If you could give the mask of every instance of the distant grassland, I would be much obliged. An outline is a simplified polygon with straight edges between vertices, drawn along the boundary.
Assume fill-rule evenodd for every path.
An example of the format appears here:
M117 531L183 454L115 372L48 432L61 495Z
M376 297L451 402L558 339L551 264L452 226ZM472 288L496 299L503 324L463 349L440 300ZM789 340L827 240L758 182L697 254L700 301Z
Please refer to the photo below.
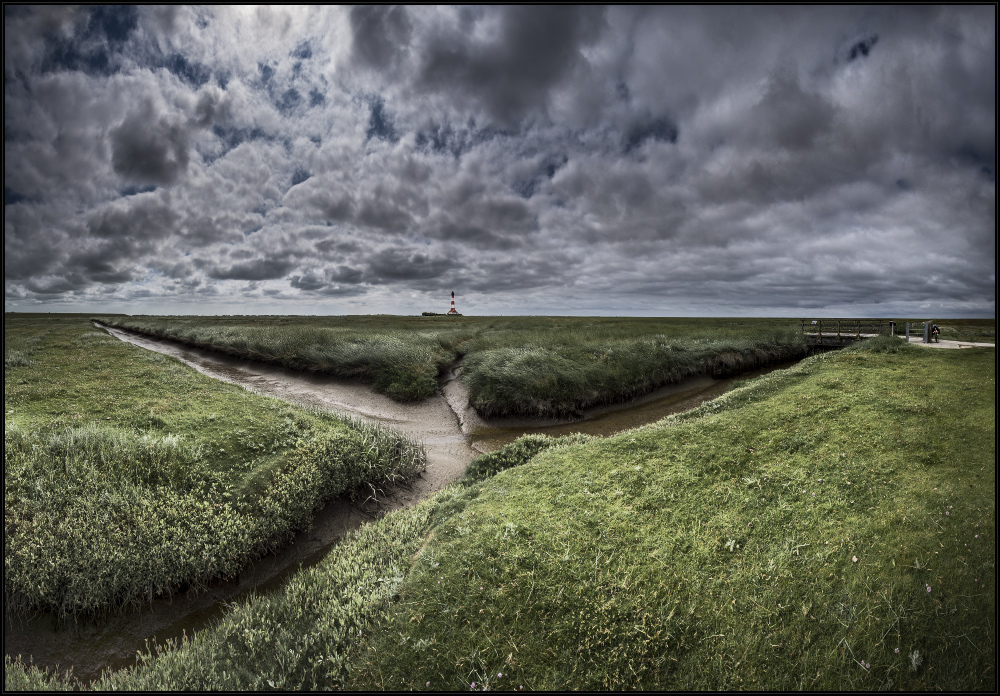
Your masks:
M797 319L711 319L546 317L139 317L95 317L108 325L287 367L367 380L376 391L402 401L425 399L435 392L438 374L460 357L465 357L462 378L469 390L471 403L483 416L564 416L578 414L583 408L627 400L692 375L732 373L802 357L807 353Z
M696 410L608 438L527 436L472 463L464 479L416 507L400 510L353 534L316 566L299 572L283 591L241 602L214 627L138 657L136 668L106 673L94 689L168 689L557 690L996 691L995 350L938 351L906 346L898 339L877 339L854 349L818 355L745 384ZM6 660L6 688L69 688L74 680Z
M333 497L415 474L424 465L422 448L391 431L300 408L203 376L176 360L120 342L79 315L5 315L4 552L5 607L50 610L63 614L89 614L133 605L238 572L249 560L284 542L293 532L307 525L320 505Z

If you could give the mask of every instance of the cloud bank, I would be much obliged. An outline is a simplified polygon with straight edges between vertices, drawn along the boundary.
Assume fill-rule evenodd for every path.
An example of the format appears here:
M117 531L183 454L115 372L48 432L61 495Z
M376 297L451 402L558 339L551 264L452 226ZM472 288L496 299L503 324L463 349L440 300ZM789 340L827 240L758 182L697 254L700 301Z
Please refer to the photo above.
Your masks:
M995 7L310 7L6 7L5 12L5 306L7 310L127 311L133 313L414 313L447 310L451 290L467 314L539 314L992 316L995 311Z

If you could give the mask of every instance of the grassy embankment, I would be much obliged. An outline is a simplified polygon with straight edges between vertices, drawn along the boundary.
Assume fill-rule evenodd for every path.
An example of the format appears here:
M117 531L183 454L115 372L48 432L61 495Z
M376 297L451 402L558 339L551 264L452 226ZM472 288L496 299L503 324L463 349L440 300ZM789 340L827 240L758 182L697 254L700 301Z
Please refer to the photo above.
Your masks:
M462 379L469 389L470 402L482 416L571 416L588 407L624 401L696 374L729 374L803 357L807 350L796 321L781 319L704 319L532 317L497 318L493 317L110 317L104 320L109 325L262 361L340 376L367 378L375 390L402 401L426 398L434 394L438 372L464 355Z
M415 473L424 463L421 449L395 433L295 407L201 375L176 360L122 343L80 316L5 315L5 405L4 590L7 609L41 609L63 614L88 614L133 605L238 572L244 564L287 540L295 530L305 527L325 500Z
M693 375L727 375L804 357L808 350L799 329L786 319L687 319L523 317L505 322L492 322L462 347L465 352L462 379L468 389L471 404L485 417L522 416L545 417L578 415L582 409L631 399Z
M145 656L135 668L105 675L94 688L185 689L336 687L371 689L540 689L995 690L995 351L930 351L883 339L874 348L820 355L746 384L697 410L609 438L557 442L533 435L477 461L466 479L415 508L391 514L332 551L320 564L299 574L283 592L241 603L214 628ZM71 680L7 663L7 686L67 687Z

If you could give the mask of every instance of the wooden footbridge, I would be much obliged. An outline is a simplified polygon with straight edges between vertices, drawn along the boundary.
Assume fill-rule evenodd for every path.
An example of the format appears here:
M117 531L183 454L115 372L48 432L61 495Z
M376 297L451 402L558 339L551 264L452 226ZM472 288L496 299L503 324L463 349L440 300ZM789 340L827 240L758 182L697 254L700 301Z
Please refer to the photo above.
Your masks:
M857 341L881 335L896 336L896 322L891 320L877 319L828 319L810 320L802 319L801 323L802 331L808 343L815 346L834 347L842 347L850 345Z

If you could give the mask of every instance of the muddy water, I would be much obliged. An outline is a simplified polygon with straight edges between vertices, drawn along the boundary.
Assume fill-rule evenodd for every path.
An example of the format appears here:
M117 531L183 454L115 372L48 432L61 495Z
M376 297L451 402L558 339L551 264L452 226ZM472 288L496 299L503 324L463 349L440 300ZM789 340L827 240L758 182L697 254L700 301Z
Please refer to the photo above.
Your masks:
M731 387L734 379L715 380L707 377L698 377L687 380L680 384L667 386L624 405L614 405L596 408L586 412L582 420L556 421L541 424L527 419L496 419L485 422L481 420L471 429L472 446L478 450L486 452L495 450L526 434L542 434L558 436L580 433L599 436L605 436L657 421L668 415L692 409L721 395ZM782 366L744 373L741 378L757 376Z
M484 420L469 406L459 364L442 377L440 393L420 404L400 404L375 393L361 382L331 378L228 357L220 354L103 327L121 340L175 357L207 375L298 404L323 408L391 425L424 444L428 469L418 478L390 492L383 501L357 506L344 499L332 501L320 512L312 528L297 535L290 545L255 562L233 580L216 582L206 591L156 600L139 611L100 620L59 623L50 613L24 617L5 615L4 632L5 653L33 657L34 665L72 667L74 675L86 681L95 679L106 666L115 669L134 665L136 651L145 649L147 639L159 642L193 633L224 615L226 605L252 593L274 592L301 567L317 564L334 544L350 530L393 509L414 504L459 478L475 455L497 449L526 433L608 435L693 408L726 392L735 380L702 377L665 387L625 405L607 406L587 411L581 421L546 421L515 419ZM787 364L743 374L744 379L787 366Z

